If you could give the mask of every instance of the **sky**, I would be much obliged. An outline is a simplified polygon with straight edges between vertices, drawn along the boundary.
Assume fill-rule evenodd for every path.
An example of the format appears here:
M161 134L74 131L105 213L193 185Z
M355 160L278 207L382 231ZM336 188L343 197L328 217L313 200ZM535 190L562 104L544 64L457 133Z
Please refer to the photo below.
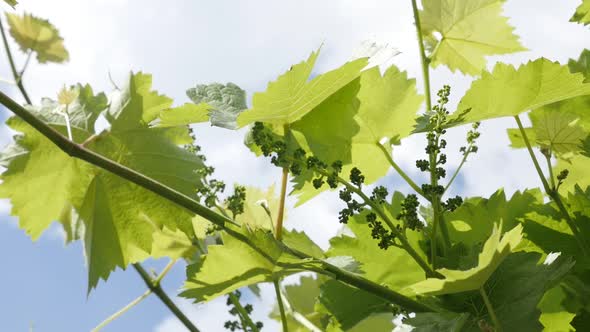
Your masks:
M245 89L250 98L254 92L264 90L267 83L323 45L315 72L320 73L337 67L347 61L365 39L393 46L401 53L393 58L393 63L417 79L418 90L423 87L410 0L327 0L171 1L135 0L67 1L21 0L15 12L27 11L51 21L60 31L72 58L66 65L30 65L23 80L34 102L45 96L54 97L63 84L90 83L96 91L112 91L109 72L115 82L121 82L131 70L153 73L154 88L175 99L177 105L188 101L184 91L198 83L233 82ZM35 244L17 227L15 218L9 216L10 204L3 200L0 204L0 258L4 267L0 279L0 322L4 331L28 331L32 325L34 331L87 331L142 293L146 288L133 270L118 271L86 297L87 272L80 243L64 246L60 228L52 227ZM585 46L590 48L590 29L567 22L580 0L508 0L503 9L528 52L488 58L488 68L498 61L517 65L542 56L561 63L577 57ZM455 194L488 196L501 186L509 193L539 185L537 175L532 171L527 152L510 149L505 129L514 126L513 120L501 119L484 123L481 128L480 152L466 164L455 186ZM198 142L203 148L209 163L216 167L216 177L230 184L237 183L265 188L280 181L280 172L265 160L256 158L242 145L244 131L235 132L203 125L195 127ZM335 194L325 193L305 205L288 211L287 227L305 230L313 240L326 249L330 237L338 232L337 214L341 206ZM103 331L185 331L182 326L154 296L149 298L106 327ZM175 299L202 331L222 331L227 312L223 299L197 305ZM424 136L416 136L402 141L402 146L394 150L394 158L412 177L421 178L413 163L423 154ZM446 83L452 86L451 105L456 104L473 79L440 67L431 72L433 92ZM255 319L264 321L269 331L278 330L278 324L265 318L274 300L272 288L264 286L262 300L246 294L244 298L255 306ZM452 170L459 162L458 147L463 144L467 127L449 130L448 166ZM173 296L182 285L185 266L178 264L164 280L164 288ZM395 173L389 173L381 182L395 189L408 192L408 188ZM10 72L4 52L0 52L0 78L10 78ZM0 89L21 102L22 98L13 86L0 82ZM0 144L9 144L12 133L4 126L0 126ZM159 270L166 264L166 260L146 261L146 266ZM25 60L13 44L17 65ZM4 119L10 114L2 108L0 116ZM8 6L2 5L3 10L13 12ZM289 278L286 282L295 282L298 278Z

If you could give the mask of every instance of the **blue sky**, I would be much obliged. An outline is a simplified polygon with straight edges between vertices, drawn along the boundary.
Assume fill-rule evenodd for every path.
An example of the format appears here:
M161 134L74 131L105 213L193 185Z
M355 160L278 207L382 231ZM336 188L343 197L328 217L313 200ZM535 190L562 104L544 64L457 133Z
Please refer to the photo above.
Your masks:
M175 99L177 105L187 101L184 91L198 83L233 82L247 90L248 95L264 89L267 82L323 44L317 70L322 71L335 67L348 60L362 41L370 39L396 47L402 53L394 58L394 63L419 80L417 87L421 88L418 56L409 0L338 0L162 1L103 0L99 1L22 0L17 8L51 20L60 30L71 55L71 61L67 65L30 66L24 80L34 102L45 96L53 97L63 84L89 83L97 90L111 91L108 73L120 82L130 70L141 70L153 74L155 88ZM134 270L117 271L86 298L87 273L80 243L64 247L59 229L53 227L34 244L17 226L14 218L8 217L9 204L3 201L0 205L0 257L4 267L0 279L0 322L3 331L27 331L32 323L35 331L87 331L146 290ZM577 56L590 39L590 29L567 22L579 0L509 0L504 10L529 51L510 56L490 58L490 67L497 60L517 64L542 56L562 62ZM514 126L510 121L502 120L484 124L479 155L466 166L458 188L462 193L472 195L489 195L502 183L508 192L538 185L536 175L518 171L529 167L526 152L509 150L504 128ZM237 182L262 187L278 182L279 172L263 160L257 159L242 146L242 133L201 126L196 128L197 137L211 164L217 168L217 176L230 184ZM288 213L288 226L306 230L314 240L324 246L337 231L338 199L326 193L318 199ZM150 297L103 331L184 331L155 297ZM220 300L196 307L180 300L181 305L204 331L222 331L226 305ZM468 87L471 79L442 68L433 71L433 90L450 83L453 88L452 101L456 101ZM395 157L405 170L414 170L413 163L423 148L422 137L406 139L402 148L396 149ZM183 284L184 268L179 264L165 279L164 285L171 295ZM256 315L262 320L275 297L270 289L263 288L264 301L255 300ZM450 151L456 151L463 142L465 130L460 128L450 133ZM0 78L9 78L10 74L4 53L0 51ZM0 88L18 100L23 100L12 86L0 82ZM405 189L395 173L383 180L401 190ZM4 125L0 129L0 143L7 144L11 135ZM158 261L145 264L160 270L167 262ZM457 153L449 153L450 167L458 163ZM482 177L479 170L486 168L486 175ZM23 63L24 59L19 55L16 63ZM9 116L4 109L1 116ZM276 323L269 330L277 330Z

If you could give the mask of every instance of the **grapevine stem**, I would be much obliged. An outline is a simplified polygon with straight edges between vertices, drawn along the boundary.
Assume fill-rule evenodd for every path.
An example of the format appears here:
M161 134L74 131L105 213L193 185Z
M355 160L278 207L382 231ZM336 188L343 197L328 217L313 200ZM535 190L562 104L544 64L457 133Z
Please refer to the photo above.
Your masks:
M535 168L541 180L545 192L549 194L551 190L534 153L523 126L521 121L518 115L514 117L516 121L526 146Z
M395 170L407 183L417 193L423 197L425 197L423 192L419 186L404 172L394 160L390 153L387 150L383 145L378 142L377 141L376 145L380 148L391 165Z
M577 226L564 205L558 192L550 187L545 177L535 156L521 121L520 121L518 115L514 116L530 156L541 180L546 193L556 204L569 227L576 241L582 252L587 258L590 254L585 242Z
M436 270L437 244L437 231L440 224L441 232L444 242L442 248L444 253L446 253L446 249L450 247L451 244L446 225L442 219L442 214L440 200L442 196L433 193L429 199L431 202L433 210L433 220L431 240L431 264ZM437 169L438 161L438 152L436 149L429 153L429 167L431 187L434 188L438 187L438 173ZM439 147L440 145L440 134L437 132L434 146ZM440 116L438 118L436 127L440 127L441 123Z
M26 66L21 73L21 74L17 71L12 54L6 35L6 34L1 18L0 20L0 31L6 53L15 82L27 104L32 104L31 100L28 95L22 81L22 75Z
M277 215L277 219L275 229L275 236L278 241L282 241L282 234L284 215L285 204L288 179L289 175L289 171L288 167L283 167L282 171L281 188L279 206ZM287 137L290 129L288 124L285 124L283 128L284 130L284 136Z
M134 263L133 266L139 274L144 281L149 290L157 296L168 308L183 324L190 332L199 332L199 330L178 307L174 303L162 288L160 283L162 276L155 279L152 279L142 266L138 263ZM172 266L168 267L168 271Z
M287 185L289 174L289 169L286 167L282 169L282 175L281 188L279 206L275 230L275 235L277 240L281 241L282 237L282 230L283 226L284 214L286 195Z
M411 0L416 29L423 75L424 92L426 103L426 110L427 112L432 110L432 105L430 87L430 81L429 64L430 60L426 55L425 51L420 18L416 0ZM431 257L432 264L435 268L436 246L436 241L438 224L440 224L441 231L444 242L443 251L451 245L446 224L440 220L440 197L436 196L437 197L432 197L431 201L433 208L433 230L431 248L432 246ZM436 158L432 158L432 154L430 159L431 171L431 185L437 185L436 175L432 172L432 168L436 168Z
M274 277L273 282L280 313L283 330L283 332L288 332L288 324L283 301L281 293L279 279Z
M259 248L252 240L232 227L233 221L210 209L184 194L151 178L115 162L80 145L70 141L60 133L20 105L5 94L0 91L0 103L17 115L61 149L64 153L94 165L121 177L170 201L206 219L225 230L227 234L244 243L274 262L273 258ZM437 309L414 300L370 280L351 273L323 261L321 270L314 269L315 272L323 273L352 286L357 287L407 309L415 312L438 311ZM284 249L291 252L297 257L303 259L310 259L309 255L294 250L283 245Z
M147 289L144 293L132 301L124 307L106 319L94 328L91 332L97 332L116 319L121 316L126 312L141 302L150 295L152 294L152 289ZM161 281L174 265L175 261L171 261L162 271L154 282L154 283L158 283Z
M419 47L421 62L423 75L425 100L426 100L426 110L429 111L432 109L431 97L430 88L429 65L429 58L427 57L425 52L420 20L419 14L416 2L416 0L412 0L412 4L413 14L415 22L415 26L417 31L417 35Z
M545 155L546 160L548 169L549 171L549 176L552 190L556 190L556 186L554 178L553 169L551 163L551 154L546 154L548 155Z
M493 307L482 285L479 290L481 296L484 301L487 310L494 325L495 329L496 332L502 332L502 327L496 315Z
M229 295L230 300L234 306L238 311L240 317L243 322L242 325L246 324L246 325L250 326L252 332L257 332L260 330L259 329L256 325L251 319L250 315L249 314L241 304L239 299L235 294L234 292L230 292ZM244 331L246 331L245 327L244 326Z

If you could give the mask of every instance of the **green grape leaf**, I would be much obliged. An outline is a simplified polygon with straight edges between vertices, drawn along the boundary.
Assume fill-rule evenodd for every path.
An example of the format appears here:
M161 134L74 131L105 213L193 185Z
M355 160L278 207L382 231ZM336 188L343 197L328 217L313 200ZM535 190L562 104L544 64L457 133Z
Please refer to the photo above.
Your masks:
M508 128L507 131L508 137L510 141L510 147L517 149L523 148L527 147L519 129L517 128ZM538 146L536 139L536 134L534 128L524 128L527 137L531 146Z
M319 52L319 50L310 55L308 60L292 66L290 70L283 74L276 81L268 83L267 91L253 94L253 108L243 112L238 116L237 121L239 127L258 121L280 126L295 122L311 111L329 97L358 77L368 62L366 58L348 62L339 68L317 76L309 80Z
M159 95L157 91L151 90L152 82L152 75L140 73L135 74L131 74L129 79L121 89L115 91L111 96L111 100L109 110L105 115L111 124L113 132L118 132L131 131L135 129L142 129L158 118L162 111L169 109L173 100L163 95Z
M501 237L501 228L495 225L493 229L492 233L484 245L479 257L478 265L468 270L457 270L441 269L437 270L446 278L442 279L429 278L408 287L416 294L430 294L434 295L458 293L467 291L476 290L482 287L496 269L507 256L515 250L516 246L522 241L522 226L518 225L511 230L507 232Z
M304 253L312 257L320 259L326 258L322 249L307 236L305 232L301 232L294 230L289 231L283 230L283 243L289 247Z
M590 116L588 111L590 108L590 96L585 95L564 100L544 106L532 112L531 115L540 112L554 112L557 114L563 114L563 116L573 119L576 117L578 118L575 127L580 127L587 132L590 132ZM577 60L569 59L568 66L572 73L581 73L585 78L584 83L590 83L590 50L584 50Z
M555 145L558 159L567 159L571 157L570 152L575 153L580 152L579 141L585 139L590 131L590 118L587 111L590 107L590 96L581 96L553 103L541 107L528 114L535 128L525 128L527 135L531 144L548 146ZM572 73L580 73L584 75L586 83L590 82L590 51L584 49L577 60L571 59L568 62L568 67ZM508 129L510 139L513 147L524 147L524 143L516 129ZM537 139L536 134L541 134L541 139Z
M70 102L67 107L59 102L48 98L42 98L40 106L27 105L26 108L30 111L34 112L45 122L55 127L62 127L65 132L66 129L66 122L64 114L67 110L70 124L73 130L81 131L94 134L94 125L99 115L107 108L108 104L107 99L104 93L100 93L95 96L92 89L88 84L84 86L80 84L70 87L78 92L77 97Z
M291 128L299 145L306 147L317 157L330 163L338 159L345 164L342 174L348 174L353 166L358 167L363 173L366 183L371 183L384 176L391 166L387 158L378 145L383 138L398 140L408 136L414 127L414 120L424 97L417 93L414 79L408 79L406 73L391 65L382 76L377 66L364 71L358 81L354 81L321 104L312 112L293 124ZM299 204L321 192L307 183L310 179L303 176L296 179L295 193L299 194Z
M538 144L549 148L557 154L563 154L571 152L576 152L580 151L581 142L589 135L577 124L578 117L572 114L562 112L543 110L539 110L539 112L531 112L529 115L531 119L532 125L536 132L535 139Z
M573 16L571 17L570 22L577 22L581 24L587 25L590 24L590 0L582 0L582 2L577 8Z
M478 75L486 66L485 56L514 53L527 50L520 43L517 36L513 34L514 28L509 25L506 17L501 16L503 0L478 0L474 1L458 0L441 1L437 0L424 0L423 4L424 8L420 13L422 33L426 36L432 50L431 58L433 67L443 64L449 67L454 72L458 70L465 74ZM440 39L436 34L440 34Z
M566 66L542 58L520 66L517 70L511 65L498 63L492 73L484 72L481 78L473 82L471 86L459 103L458 110L471 110L467 113L451 116L450 121L454 124L466 123L508 116L512 116L553 103L571 98L590 94L590 84L583 82L584 78L581 73L571 73Z
M156 229L153 235L153 242L151 256L155 258L168 257L172 259L178 259L182 258L187 259L192 259L197 252L197 248L193 243L186 233L185 233L179 229L173 231L164 226L162 229ZM195 235L199 238L199 234ZM196 229L194 233L197 233Z
M7 120L8 126L21 134L15 136L15 142L2 152L3 166L7 168L2 175L2 182L0 186L0 197L10 199L12 206L11 215L19 216L19 225L34 241L46 230L53 221L66 222L61 217L64 209L70 209L73 201L80 204L92 179L92 165L78 159L71 158L41 134L18 117L12 117ZM81 131L74 131L74 139L80 141L89 137L92 133Z
M392 330L394 326L392 322L392 313L379 313L377 314L373 314L363 320L345 332L354 332L377 331L387 331ZM328 329L327 332L338 332L343 331L339 328L332 330Z
M246 198L244 204L244 212L235 218L236 221L253 229L259 229L274 230L274 216L270 215L272 211L278 211L279 207L279 201L275 191L275 186L273 183L266 191L253 187L246 187Z
M106 279L112 270L146 258L151 254L153 240L165 229L171 232L182 231L189 238L194 237L191 213L161 197L124 179L67 155L47 139L17 118L10 118L7 123L20 134L16 138L15 147L5 150L1 158L7 169L2 176L3 182L0 186L0 196L10 198L13 205L12 214L18 216L20 225L35 240L54 220L62 223L70 241L82 237L89 269L89 290L95 287L100 279ZM89 86L75 86L76 98L67 106L71 121L74 142L84 142L87 148L153 178L190 196L201 183L200 175L195 171L202 166L202 159L178 146L192 142L187 127L150 128L148 124L156 119L163 107L168 107L170 100L151 91L151 76L142 74L131 75L126 87L117 92L110 106L108 118L112 125L112 130L94 134L94 124L98 115L106 107L106 98L101 94L94 96ZM29 107L30 111L66 136L65 117L57 112L64 112L66 107L46 98L41 107Z
M525 133L532 146L539 146L547 149L557 155L562 155L570 153L576 153L580 151L582 147L582 143L589 134L578 124L579 117L574 114L546 107L534 111L529 114L533 128L525 128ZM525 148L526 146L520 132L517 128L510 128L508 132L513 147Z
M374 295L335 280L329 280L321 285L321 291L319 301L322 307L320 311L325 312L331 315L333 320L331 324L336 326L345 331L350 329L372 315L380 313L389 313L389 326L387 326L387 330L393 329L393 316L391 313L390 304L386 301Z
M538 211L528 213L523 219L523 223L526 239L532 243L535 247L529 245L526 250L540 252L546 254L553 252L561 252L562 254L579 257L581 251L572 235L571 230L555 206L549 205L541 209L538 205L532 208ZM579 265L584 261L581 257L578 261Z
M543 329L540 321L541 313L538 306L545 292L555 286L568 272L574 266L574 262L570 259L559 258L551 264L538 264L540 256L538 253L525 253L521 252L509 256L499 267L485 287L491 303L502 326L517 331L538 331ZM480 319L490 320L482 302L474 305L485 313ZM477 325L474 320L473 325Z
M287 320L289 331L300 332L307 332L310 330L303 324L310 323L317 327L323 326L328 318L327 315L315 310L316 301L320 293L320 286L322 277L316 278L309 276L302 276L299 281L299 284L284 285L285 294L284 298L290 304L286 308ZM281 321L281 315L277 304L275 304L269 316L277 321ZM307 322L302 323L302 319L296 315L301 315Z
M200 123L209 121L209 111L211 106L204 103L197 104L189 103L185 103L184 105L162 111L160 115L160 121L155 125L159 127L172 127L196 123Z
M497 221L502 220L504 229L510 229L519 224L531 209L532 206L543 204L543 196L540 190L535 189L522 192L515 192L511 198L507 200L504 190L499 190L488 198L484 198L476 197L467 199L459 208L452 212L445 214L445 219L449 226L449 232L451 240L457 243L461 243L469 247L485 242L492 233L494 225Z
M245 286L263 282L271 281L276 277L284 276L303 270L296 265L304 262L303 261L284 251L282 246L274 238L270 232L260 230L254 231L234 229L251 242L255 244L259 250L254 249L243 242L233 237L222 235L224 245L209 245L207 254L203 255L202 259L188 268L186 281L181 296L197 301L207 301Z
M414 260L403 250L396 247L392 247L387 250L379 249L378 242L371 237L371 228L369 228L363 214L350 219L347 225L355 236L343 235L330 239L330 248L327 253L328 257L346 256L350 256L360 263L360 268L366 278L395 290L399 290L405 287L424 279L424 272ZM385 260L389 264L382 264ZM404 270L403 274L397 273ZM409 237L413 236L410 231Z
M415 317L411 318L407 318L402 321L405 323L415 328L411 331L418 332L432 332L445 331L460 332L469 319L470 315L467 313L460 313L446 312L444 313L417 313Z
M301 276L299 284L293 285L287 285L284 287L287 297L292 309L304 315L309 315L316 312L315 307L317 297L320 295L320 279L309 276Z
M576 185L573 192L568 193L567 199L567 203L569 207L570 212L575 214L579 214L586 217L590 217L590 187L587 187L585 191L581 189L581 186Z
M157 118L162 108L168 107L171 100L151 90L151 76L139 73L130 76L128 85L115 93L115 102L110 105L108 118L112 125L112 131L107 135L100 136L87 145L92 149L190 196L201 183L200 175L196 171L202 164L202 159L178 146L191 142L187 127L151 128L148 124ZM152 253L153 233L164 226L173 231L179 229L188 235L193 237L192 214L182 208L151 192L110 173L101 172L96 175L101 181L108 199L90 201L86 206L89 216L103 210L111 211L116 232L114 237L101 236L91 243L93 248L86 244L86 250L98 251L103 260L102 262L89 261L90 271L95 263L100 266L93 270L102 272L98 275L90 274L90 288L94 287L100 278L106 279L112 269L116 266L124 267L128 264L143 259L146 255L136 255L138 251ZM122 255L125 259L121 265L119 260L114 260L109 264L103 264L110 256L106 253L101 253L108 244L117 241L121 243ZM93 219L84 220L86 228L107 227L101 223L93 226Z
M584 49L579 56L578 60L571 59L567 62L571 72L576 73L582 73L586 79L587 82L590 77L590 49Z
M366 183L371 183L384 176L391 166L381 150L377 145L382 138L399 140L409 135L413 128L416 115L423 101L423 97L417 93L415 79L407 79L407 72L402 72L392 65L382 76L377 68L366 71L361 77L361 88L357 97L360 102L359 109L354 118L359 125L360 129L352 138L352 164L362 170Z
M547 291L542 298L538 305L539 310L542 312L539 320L544 327L544 332L567 332L574 331L573 327L570 324L572 320L577 314L570 312L564 308L563 303L567 298L566 294L560 286L556 286Z
M35 52L39 63L53 62L60 63L67 61L70 55L63 45L63 39L59 34L58 30L48 21L26 13L21 16L14 14L7 13L6 15L10 29L11 34L23 52Z
M532 332L541 331L543 327L540 322L541 314L538 305L546 291L558 284L575 263L570 259L559 258L551 264L538 264L542 254L534 253L517 252L508 256L498 267L483 287L491 305L503 330ZM443 300L443 304L454 311L470 313L470 317L461 331L473 332L480 331L482 326L493 327L490 316L479 291L470 291L466 292L447 295Z
M236 119L240 113L247 109L246 100L246 92L238 86L232 83L228 83L225 85L217 83L206 85L201 84L186 91L188 96L196 105L205 104L210 106L209 117L212 125L229 129L237 129Z
M583 188L590 186L590 174L587 169L590 169L590 158L582 155L575 155L566 159L558 159L556 164L553 168L553 174L559 174L564 170L568 170L569 172L567 177L560 187L560 192L571 192L575 190L576 185L577 185Z
M13 8L15 8L15 6L19 3L15 0L4 0L4 2L8 4Z
M13 117L7 120L8 126L21 134L15 136L15 142L7 147L0 155L2 166L7 168L2 177L3 182L0 186L0 196L11 200L12 206L11 214L19 217L19 225L35 241L55 219L66 224L67 218L61 214L71 209L71 202L78 202L78 207L92 178L90 173L93 167L85 162L70 157L19 118ZM90 86L78 84L79 95L67 108L72 128L73 139L78 142L82 142L94 134L94 124L98 116L107 106L106 96L102 93L95 95ZM63 114L65 107L48 98L43 98L41 107L27 106L28 110L60 132L67 136L65 118Z

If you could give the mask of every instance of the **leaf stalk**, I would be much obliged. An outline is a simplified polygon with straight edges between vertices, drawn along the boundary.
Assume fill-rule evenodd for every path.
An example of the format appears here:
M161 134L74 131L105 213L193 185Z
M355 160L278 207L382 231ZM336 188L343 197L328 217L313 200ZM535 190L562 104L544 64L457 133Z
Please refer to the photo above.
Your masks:
M576 224L570 215L562 201L560 196L556 190L551 188L548 183L546 178L543 173L532 148L521 121L518 115L515 115L515 119L528 151L537 172L541 180L546 193L556 204L562 215L565 219L576 241L582 252L586 257L590 257L590 252L582 235ZM549 162L549 170L551 166Z
M479 290L481 296L484 302L493 324L494 324L495 332L502 332L502 327L496 315L493 307L491 302L488 297L487 293L485 291L483 285Z
M22 75L27 66L25 66L20 74L17 70L9 44L7 39L6 34L1 18L0 19L0 32L5 50L8 59L12 74L16 84L27 104L32 104L31 100L27 93L22 81ZM28 61L24 64L28 64Z
M160 283L162 276L155 279L152 279L147 272L139 263L135 263L133 266L145 283L149 290L157 296L168 308L183 324L190 332L199 332L199 330L178 307L174 303L167 294L161 287ZM172 266L168 267L168 271Z
M278 278L274 278L273 283L275 289L276 297L277 300L280 313L283 332L288 332L288 323L285 311L285 306L283 302L282 296L280 288L280 283Z
M106 319L94 328L91 332L97 332L116 319L141 302L150 295L152 294L152 290L148 288L144 293L132 301L124 307ZM153 282L158 284L166 275L174 265L175 261L171 261L162 271L159 275Z
M426 198L421 188L402 170L400 166L396 163L391 155L383 145L378 142L377 141L377 146L379 147L386 157L390 164L395 170L406 182L416 193L425 198Z

